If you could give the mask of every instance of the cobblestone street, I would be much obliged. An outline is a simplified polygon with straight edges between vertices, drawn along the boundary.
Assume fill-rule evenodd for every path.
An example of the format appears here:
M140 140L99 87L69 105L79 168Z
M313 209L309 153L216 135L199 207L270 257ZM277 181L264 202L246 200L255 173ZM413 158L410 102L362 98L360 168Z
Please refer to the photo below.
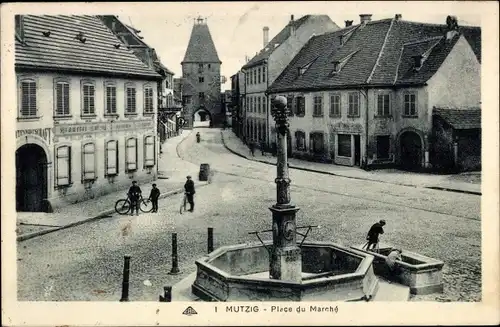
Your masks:
M213 227L215 248L224 245L259 241L247 233L252 231L269 229L271 225L271 214L268 208L275 202L275 167L236 156L224 148L219 129L199 129L202 140L198 145L193 132L178 148L179 155L190 164L209 163L214 173L212 184L197 189L195 212L179 215L180 194L160 200L160 212L137 216L113 216L18 243L18 300L77 301L85 300L102 301L119 301L121 284L124 255L131 255L131 268L130 301L156 301L164 286L175 283L196 269L194 261L206 253L207 227ZM308 240L331 241L346 245L362 244L370 226L381 218L387 221L382 241L444 261L444 293L430 296L416 296L412 300L465 301L481 301L481 239L480 196L427 189L421 189L384 183L325 175L292 169L290 175L292 182L291 196L294 203L300 207L297 218L298 225L321 225L310 233ZM171 267L171 232L178 232L179 262L182 274L174 276L168 275Z

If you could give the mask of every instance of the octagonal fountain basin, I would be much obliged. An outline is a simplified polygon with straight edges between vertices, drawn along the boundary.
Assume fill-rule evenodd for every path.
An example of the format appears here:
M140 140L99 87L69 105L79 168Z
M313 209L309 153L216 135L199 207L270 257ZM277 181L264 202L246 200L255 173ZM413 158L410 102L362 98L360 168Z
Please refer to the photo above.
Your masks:
M302 262L302 278L301 283L269 279L269 253L267 248L271 249L272 242L264 242L264 244L245 244L221 247L202 259L196 261L197 269L196 277L192 287L193 294L206 301L367 301L371 299L378 289L378 280L373 271L372 262L374 258L371 254L332 243L305 243L301 244Z
M402 262L397 260L396 264L402 271L397 281L409 287L411 294L420 295L435 293L443 293L442 268L444 264L442 261L412 252L403 249L402 258ZM380 244L378 253L361 249L363 245L352 246L352 248L358 250L374 255L373 268L376 275L389 280L394 279L389 273L388 268L385 263L387 256L394 247L387 244Z

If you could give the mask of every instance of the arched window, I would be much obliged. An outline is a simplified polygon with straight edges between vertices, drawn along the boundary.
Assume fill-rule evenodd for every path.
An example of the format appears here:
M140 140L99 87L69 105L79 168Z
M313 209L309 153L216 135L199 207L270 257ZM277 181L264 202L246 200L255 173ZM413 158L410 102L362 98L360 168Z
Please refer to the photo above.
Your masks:
M63 186L67 186L71 184L71 146L61 146L56 148L56 161L55 174L56 186L59 187Z
M55 100L54 103L54 117L69 116L70 114L70 85L68 80L55 80L54 83Z
M153 87L150 85L145 85L144 88L144 114L150 114L154 113L154 102L153 100L154 96Z
M19 117L22 118L37 117L37 85L35 80L31 79L25 79L20 82L20 102Z
M82 81L82 116L91 116L95 115L95 83L92 81Z
M155 164L155 137L153 136L146 136L144 140L144 167L153 167Z
M137 170L137 154L138 156L137 147L137 139L135 138L128 138L126 142L126 170L127 172L131 172Z
M106 176L112 176L117 175L119 170L118 159L119 158L118 153L118 141L116 140L112 140L107 142L106 143L106 173L105 171Z
M82 181L91 181L96 179L96 170L95 143L87 143L83 145L82 154Z
M302 131L296 131L295 133L296 149L299 151L306 151L306 142L305 133Z

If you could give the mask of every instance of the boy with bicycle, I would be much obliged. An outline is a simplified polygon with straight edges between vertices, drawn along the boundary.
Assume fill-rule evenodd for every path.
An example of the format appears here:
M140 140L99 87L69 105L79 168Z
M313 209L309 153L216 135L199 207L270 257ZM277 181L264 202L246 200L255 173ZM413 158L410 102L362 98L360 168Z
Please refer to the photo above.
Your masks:
M139 199L141 196L142 192L136 181L132 181L132 185L129 189L128 194L129 199L131 203L131 215L133 215L134 209L135 207L136 213L137 217L138 216L139 208Z

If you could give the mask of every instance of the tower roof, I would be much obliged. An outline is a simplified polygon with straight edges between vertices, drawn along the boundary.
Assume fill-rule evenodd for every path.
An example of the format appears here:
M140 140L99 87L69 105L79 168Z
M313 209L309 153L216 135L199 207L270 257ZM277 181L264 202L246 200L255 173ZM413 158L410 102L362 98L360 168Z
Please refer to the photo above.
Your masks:
M190 62L195 63L221 63L219 58L206 21L201 18L198 18L193 26L190 38L186 52L182 63Z

